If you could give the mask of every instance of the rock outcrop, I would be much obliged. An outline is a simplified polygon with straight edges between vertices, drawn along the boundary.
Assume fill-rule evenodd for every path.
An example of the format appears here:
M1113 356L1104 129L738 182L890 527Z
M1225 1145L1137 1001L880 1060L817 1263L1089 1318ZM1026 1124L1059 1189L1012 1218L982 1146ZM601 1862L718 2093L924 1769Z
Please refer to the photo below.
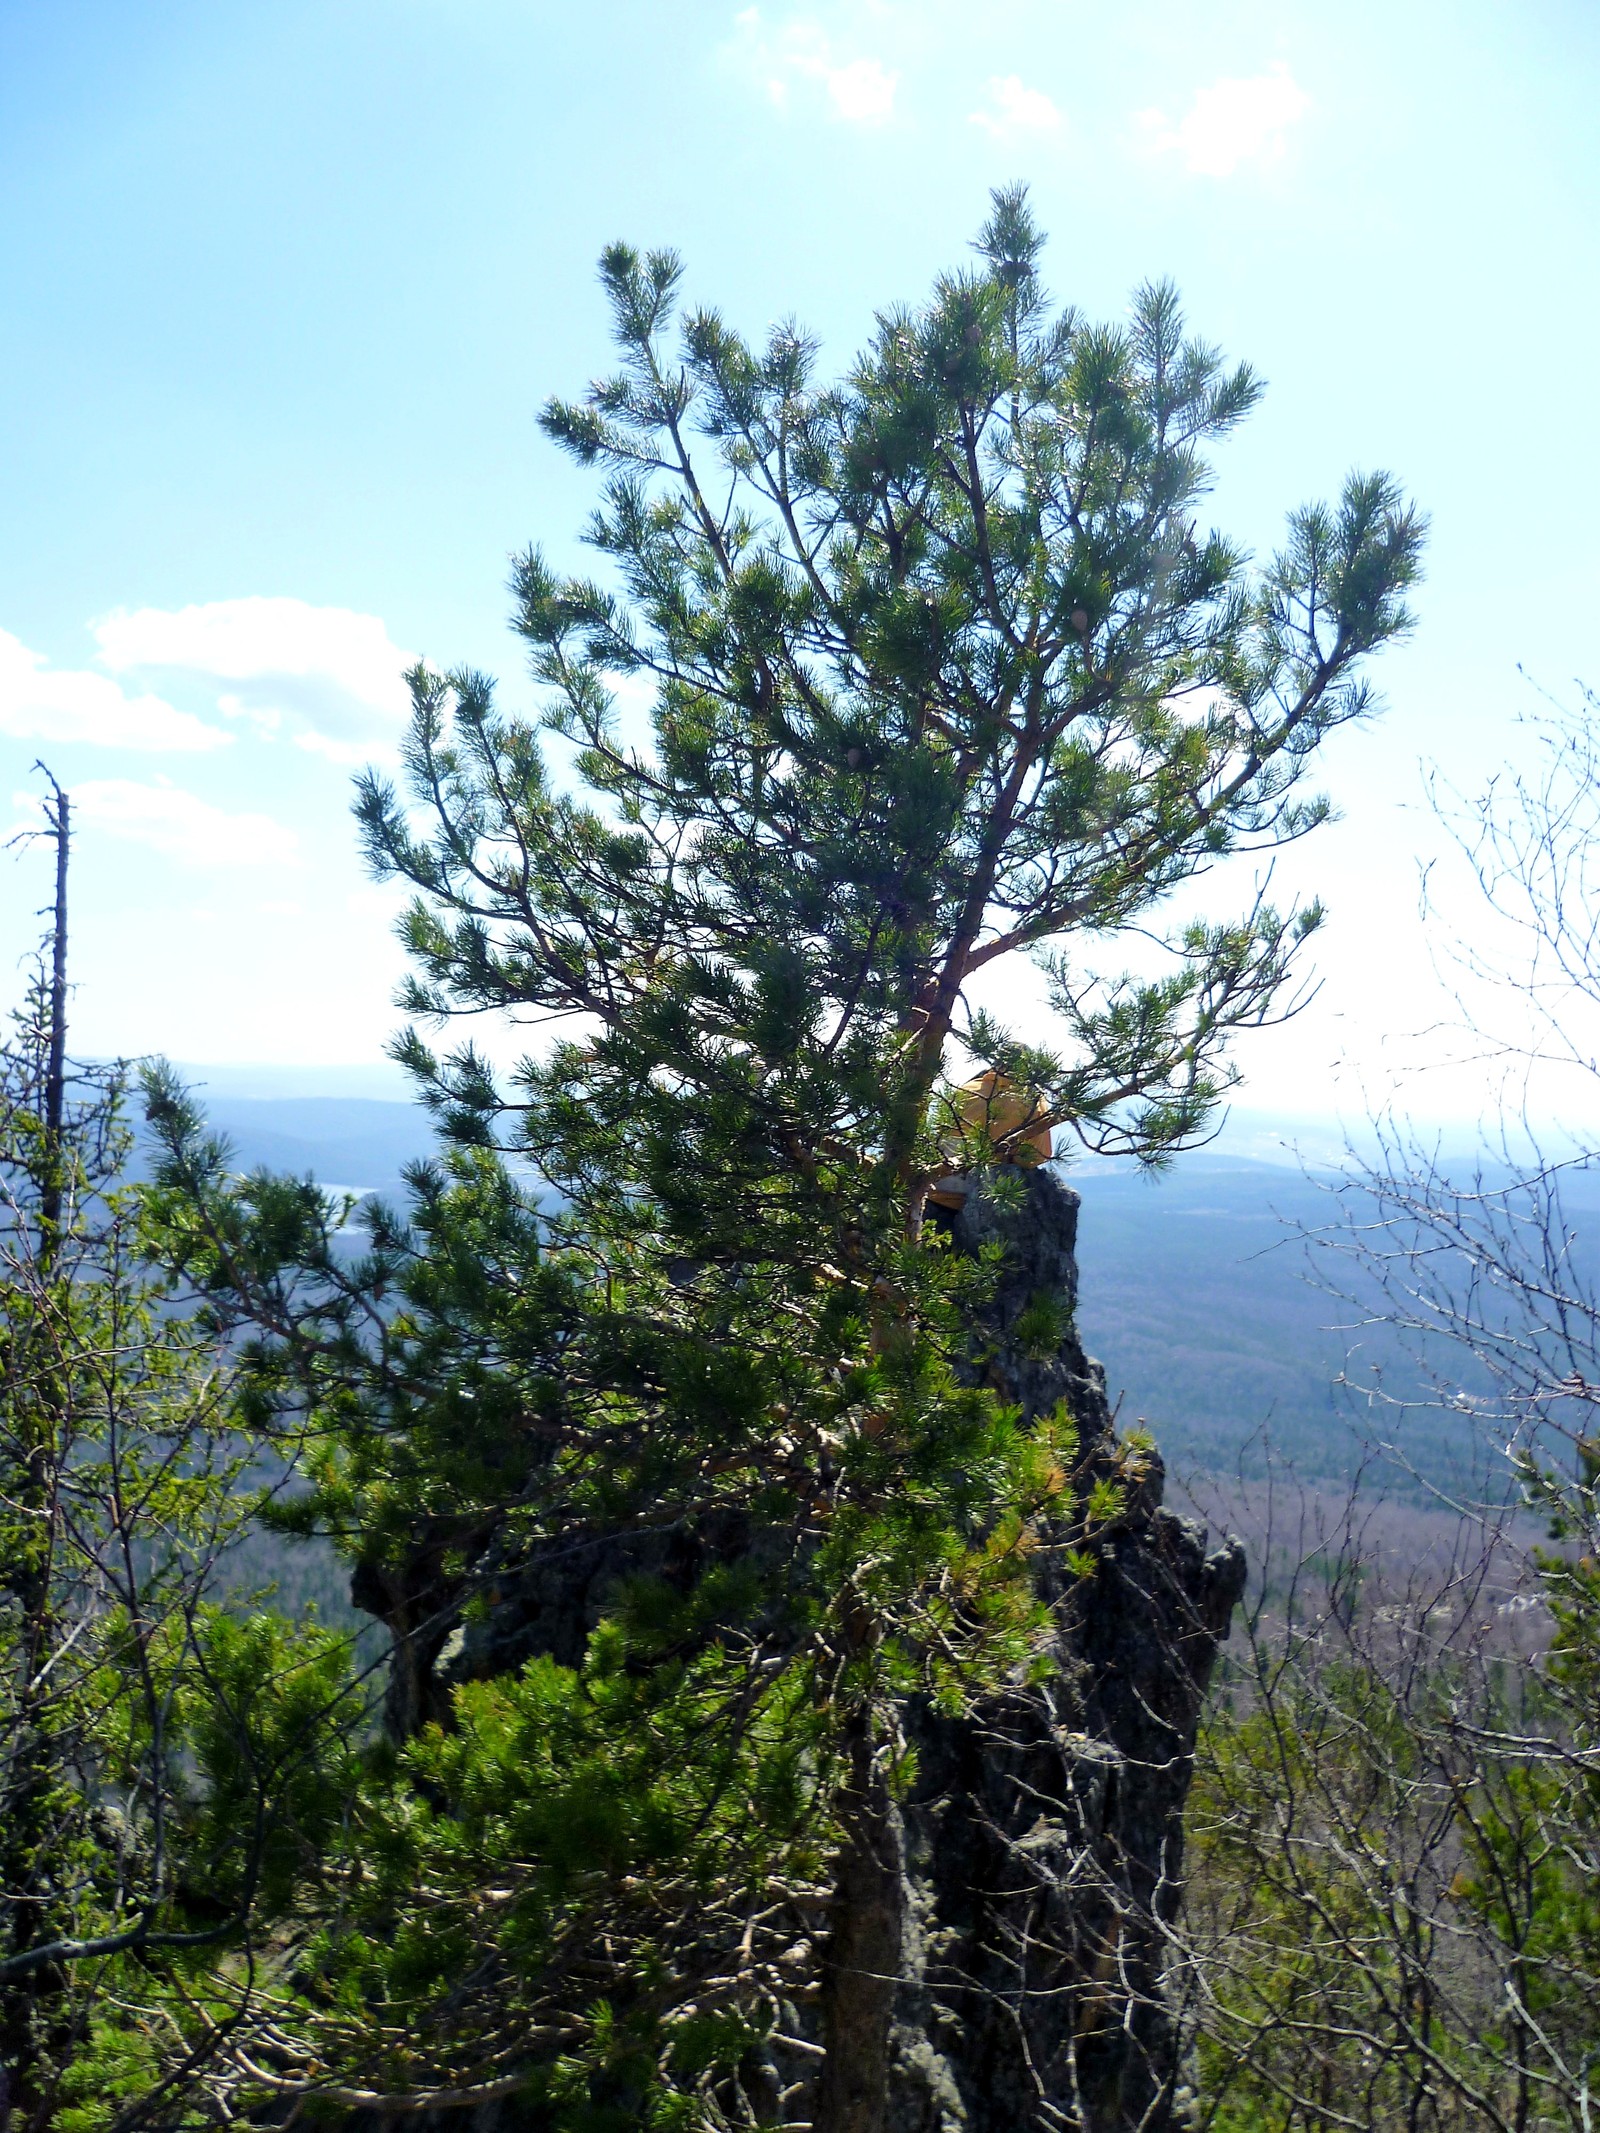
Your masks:
M1077 1195L1041 1169L1026 1175L1019 1205L974 1194L952 1219L956 1244L971 1251L997 1238L1006 1252L977 1369L1030 1415L1067 1403L1079 1428L1079 1491L1112 1478L1123 1500L1087 1579L1042 1564L1056 1618L1054 1674L959 1722L924 1717L917 1729L919 1779L903 1810L913 1932L897 2018L891 2121L897 2133L1010 2133L1022 2128L1157 2129L1183 2119L1181 2044L1170 2003L1171 1926L1182 1892L1183 1819L1201 1703L1246 1574L1238 1542L1208 1552L1203 1528L1162 1508L1163 1470L1153 1449L1129 1455L1118 1445L1100 1366L1086 1357L1074 1331L1046 1358L1017 1340L1018 1322L1048 1297L1068 1321L1076 1299Z
M1155 1449L1118 1442L1100 1366L1087 1358L1074 1330L1078 1196L1044 1168L1015 1173L1004 1193L973 1192L944 1219L959 1250L1002 1244L1001 1272L974 1345L971 1371L1033 1417L1066 1404L1077 1425L1076 1502L1103 1480L1115 1485L1118 1508L1095 1537L1091 1573L1047 1545L1035 1560L1054 1617L1052 1671L959 1720L912 1713L917 1773L892 1844L906 1925L896 1973L889 2124L895 2133L1160 2133L1185 2121L1182 2042L1172 2005L1172 1924L1183 1890L1183 1821L1201 1704L1246 1573L1237 1541L1208 1552L1204 1529L1162 1507L1164 1474ZM759 1542L735 1530L651 1539L600 1536L557 1562L520 1565L483 1558L498 1599L488 1614L457 1631L413 1699L437 1695L449 1681L504 1672L540 1651L575 1665L620 1576L645 1570L690 1583L709 1556L735 1556ZM792 2124L805 2122L816 2069L815 2011L799 1989L784 2026L800 2042L746 2068L744 2095ZM475 2116L471 2133L522 2133L514 2104ZM1038 1328L1055 1324L1059 1337L1042 1352Z

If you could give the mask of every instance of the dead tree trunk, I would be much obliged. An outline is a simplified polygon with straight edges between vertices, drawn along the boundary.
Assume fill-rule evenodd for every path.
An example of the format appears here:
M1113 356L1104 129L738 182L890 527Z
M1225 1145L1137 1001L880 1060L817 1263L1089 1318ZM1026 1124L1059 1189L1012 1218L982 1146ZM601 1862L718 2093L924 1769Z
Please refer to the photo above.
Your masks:
M66 1135L67 882L70 841L70 801L51 773L39 764L52 787L45 814L55 849L51 944L32 1052L25 1067L43 1129L31 1159L32 1223L21 1210L24 1228L31 1228L32 1281L39 1305L26 1354L9 1356L5 1395L14 1409L16 1469L5 1485L22 1517L23 1544L0 1575L19 1624L10 1731L4 1754L5 1794L0 1819L0 1897L6 1913L5 1953L16 1957L50 1938L51 1890L57 1862L52 1858L51 1797L56 1780L50 1740L51 1666L57 1650L57 1625L53 1597L60 1436L69 1398L57 1359L50 1351L50 1289L60 1275L68 1154ZM60 1999L65 1978L53 1962L18 1977L0 1995L0 2123L31 2133L46 2126L54 2112L50 2007Z

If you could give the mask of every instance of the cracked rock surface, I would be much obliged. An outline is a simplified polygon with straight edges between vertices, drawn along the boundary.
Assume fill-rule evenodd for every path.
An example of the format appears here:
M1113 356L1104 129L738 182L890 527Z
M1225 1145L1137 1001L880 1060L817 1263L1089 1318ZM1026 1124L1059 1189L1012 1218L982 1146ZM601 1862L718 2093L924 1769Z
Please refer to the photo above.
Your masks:
M1182 1895L1183 1817L1202 1698L1246 1576L1238 1541L1210 1550L1203 1527L1164 1508L1160 1457L1119 1453L1102 1372L1071 1331L1047 1358L1026 1351L1013 1329L1043 1292L1069 1313L1076 1300L1078 1196L1045 1169L1024 1174L1021 1196L970 1196L951 1222L959 1249L1000 1241L1006 1253L975 1371L1033 1416L1066 1401L1079 1427L1079 1490L1106 1476L1120 1480L1125 1504L1090 1578L1066 1578L1045 1561L1041 1574L1056 1617L1053 1674L958 1722L925 1716L917 1724L918 1778L903 1811L913 1946L906 1951L889 2119L896 2133L1005 2133L1021 2128L1156 2129L1183 2120L1181 2041L1170 2005L1170 1926Z

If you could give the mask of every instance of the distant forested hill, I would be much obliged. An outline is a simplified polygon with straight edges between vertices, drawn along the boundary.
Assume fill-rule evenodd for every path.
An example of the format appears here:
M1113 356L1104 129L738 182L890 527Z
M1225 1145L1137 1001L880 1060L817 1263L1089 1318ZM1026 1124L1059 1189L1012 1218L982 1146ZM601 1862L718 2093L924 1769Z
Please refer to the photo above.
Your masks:
M262 1167L316 1177L326 1185L392 1196L400 1192L403 1167L430 1154L435 1141L428 1115L416 1104L352 1097L296 1097L269 1099L222 1096L205 1099L209 1119L234 1142L240 1169Z
M431 1153L435 1141L428 1115L416 1104L352 1096L246 1097L199 1088L195 1091L213 1128L229 1138L240 1172L264 1168L300 1176L311 1175L330 1188L395 1197L401 1193L403 1167Z
M1375 1210L1351 1190L1334 1195L1335 1176L1198 1151L1152 1182L1123 1167L1084 1165L1071 1179L1081 1195L1079 1324L1087 1346L1103 1362L1123 1426L1145 1419L1175 1474L1264 1473L1270 1444L1306 1482L1339 1482L1376 1453L1391 1492L1426 1497L1429 1484L1468 1490L1483 1471L1506 1479L1498 1442L1485 1442L1485 1424L1440 1398L1461 1383L1462 1357L1441 1343L1426 1352L1427 1372L1381 1319L1356 1267L1338 1251L1308 1248L1308 1239L1336 1231L1339 1216L1370 1222ZM1569 1231L1559 1280L1581 1291L1600 1270L1600 1174L1576 1169L1564 1179L1563 1204ZM1470 1155L1441 1165L1462 1182L1474 1174Z
M1302 1233L1326 1227L1333 1212L1324 1186L1291 1168L1198 1154L1177 1161L1167 1176L1151 1181L1128 1169L1087 1166L1071 1175L1083 1201L1079 1230L1080 1329L1089 1350L1102 1361L1122 1426L1145 1423L1175 1473L1263 1472L1270 1444L1307 1481L1335 1481L1349 1473L1372 1438L1402 1436L1410 1455L1430 1473L1455 1466L1467 1449L1460 1417L1429 1412L1404 1422L1388 1405L1375 1406L1340 1385L1340 1376L1396 1394L1417 1388L1393 1341L1315 1283L1338 1270L1309 1259Z

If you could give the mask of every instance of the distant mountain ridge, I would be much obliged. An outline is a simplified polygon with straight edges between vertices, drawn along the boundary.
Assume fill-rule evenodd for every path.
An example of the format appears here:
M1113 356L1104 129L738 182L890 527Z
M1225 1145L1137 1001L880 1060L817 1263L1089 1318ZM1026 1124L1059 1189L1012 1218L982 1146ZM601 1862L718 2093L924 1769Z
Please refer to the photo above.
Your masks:
M419 1104L360 1097L326 1096L259 1098L214 1095L200 1089L197 1093L212 1126L231 1141L240 1170L265 1168L314 1177L330 1187L391 1196L401 1190L404 1166L428 1156L436 1146L432 1120Z

